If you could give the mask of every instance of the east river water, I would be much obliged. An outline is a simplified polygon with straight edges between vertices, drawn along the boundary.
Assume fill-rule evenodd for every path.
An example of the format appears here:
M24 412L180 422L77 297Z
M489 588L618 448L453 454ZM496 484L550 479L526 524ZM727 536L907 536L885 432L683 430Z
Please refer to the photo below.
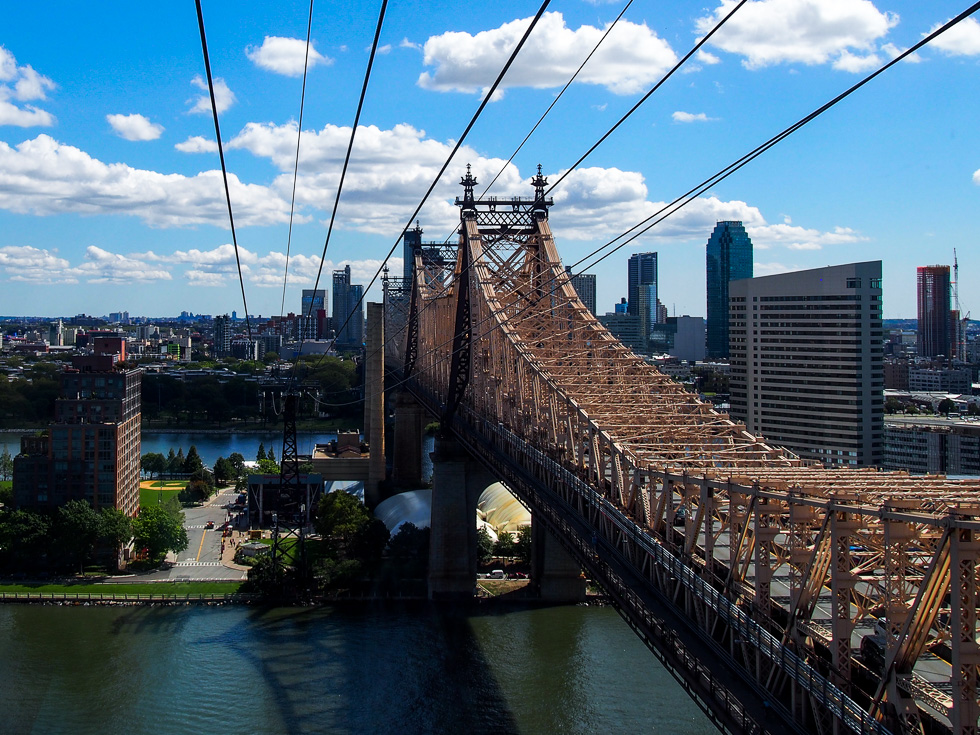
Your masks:
M484 733L659 733L685 735L715 732L712 726L612 609L593 607L563 607L450 613L421 603L409 607L372 606L264 609L241 607L70 607L7 605L0 607L0 733L129 735L134 732L167 735L299 733L462 733L469 735Z
M264 609L245 607L116 607L0 606L0 734L195 735L239 735L275 733L437 733L475 735L482 733L657 733L687 735L716 732L713 726L612 609L598 607L482 608L454 614L419 602L415 605ZM195 447L206 464L236 451L253 460L260 441L280 454L282 434L143 434L142 452ZM298 452L309 453L315 441L326 442L334 435L299 434ZM0 443L17 453L20 436L0 433Z

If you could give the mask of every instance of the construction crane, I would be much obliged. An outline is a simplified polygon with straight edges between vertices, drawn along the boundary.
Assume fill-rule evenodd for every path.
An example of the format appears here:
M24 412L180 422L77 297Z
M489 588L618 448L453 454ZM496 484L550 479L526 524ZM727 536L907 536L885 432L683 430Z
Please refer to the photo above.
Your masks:
M954 257L952 291L955 313L956 315L954 319L955 357L960 360L966 361L966 335L967 327L970 317L970 311L964 317L961 312L959 297L959 281L958 260L956 250L954 247Z

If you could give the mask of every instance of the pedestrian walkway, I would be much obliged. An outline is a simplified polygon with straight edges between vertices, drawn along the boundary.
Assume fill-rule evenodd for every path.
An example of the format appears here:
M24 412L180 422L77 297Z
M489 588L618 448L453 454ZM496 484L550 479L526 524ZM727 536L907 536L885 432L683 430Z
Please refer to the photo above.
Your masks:
M223 566L222 562L214 561L202 561L186 560L176 562L174 566L181 567L194 567L217 566Z

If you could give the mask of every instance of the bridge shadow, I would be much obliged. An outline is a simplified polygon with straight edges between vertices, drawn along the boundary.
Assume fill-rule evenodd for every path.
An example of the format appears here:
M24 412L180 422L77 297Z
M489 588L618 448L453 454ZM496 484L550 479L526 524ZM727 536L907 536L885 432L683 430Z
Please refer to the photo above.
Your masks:
M243 666L244 692L263 690L276 711L266 722L291 733L344 732L398 733L486 733L517 732L517 725L483 655L464 611L446 611L425 603L392 605L354 604L325 608L276 608L251 610L241 623L218 634L199 639L192 645L209 650L216 646L232 651Z

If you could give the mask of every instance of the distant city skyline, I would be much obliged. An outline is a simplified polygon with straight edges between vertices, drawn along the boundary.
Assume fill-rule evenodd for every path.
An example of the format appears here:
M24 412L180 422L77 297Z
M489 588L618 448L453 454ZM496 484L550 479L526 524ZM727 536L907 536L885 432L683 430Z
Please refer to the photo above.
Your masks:
M307 13L305 7L253 2L245 13L227 0L213 0L204 9L248 305L243 305L216 150L196 18L190 6L123 4L104 14L83 3L10 4L0 33L0 314L55 317L84 313L162 316L181 312L278 315L288 248L287 305L349 264L354 282L367 285L403 230L419 221L429 240L444 241L458 221L459 177L471 163L481 192L618 13L612 4L572 3L545 15L417 218L412 213L530 19L528 9L505 4L446 3L389 8L329 249L320 270L327 225L377 17L375 7L316 6L292 235L288 234ZM980 24L971 17L652 229L596 266L590 253L825 102L963 9L951 0L917 4L911 0L750 0L714 38L552 192L551 226L564 264L597 275L597 313L609 312L627 291L625 264L633 253L658 251L661 301L672 315L704 313L703 246L716 220L742 220L755 246L754 273L764 275L857 260L882 259L886 318L915 316L915 269L928 251L930 261L949 262L958 247L964 314L980 281L980 251L971 247L980 189L980 158L975 143L980 96L974 95ZM551 183L621 117L731 6L716 0L706 6L631 8L489 194L530 196L529 181L539 163ZM396 248L388 269L402 273L402 249ZM382 297L377 282L366 299ZM805 30L788 24L806 16Z

